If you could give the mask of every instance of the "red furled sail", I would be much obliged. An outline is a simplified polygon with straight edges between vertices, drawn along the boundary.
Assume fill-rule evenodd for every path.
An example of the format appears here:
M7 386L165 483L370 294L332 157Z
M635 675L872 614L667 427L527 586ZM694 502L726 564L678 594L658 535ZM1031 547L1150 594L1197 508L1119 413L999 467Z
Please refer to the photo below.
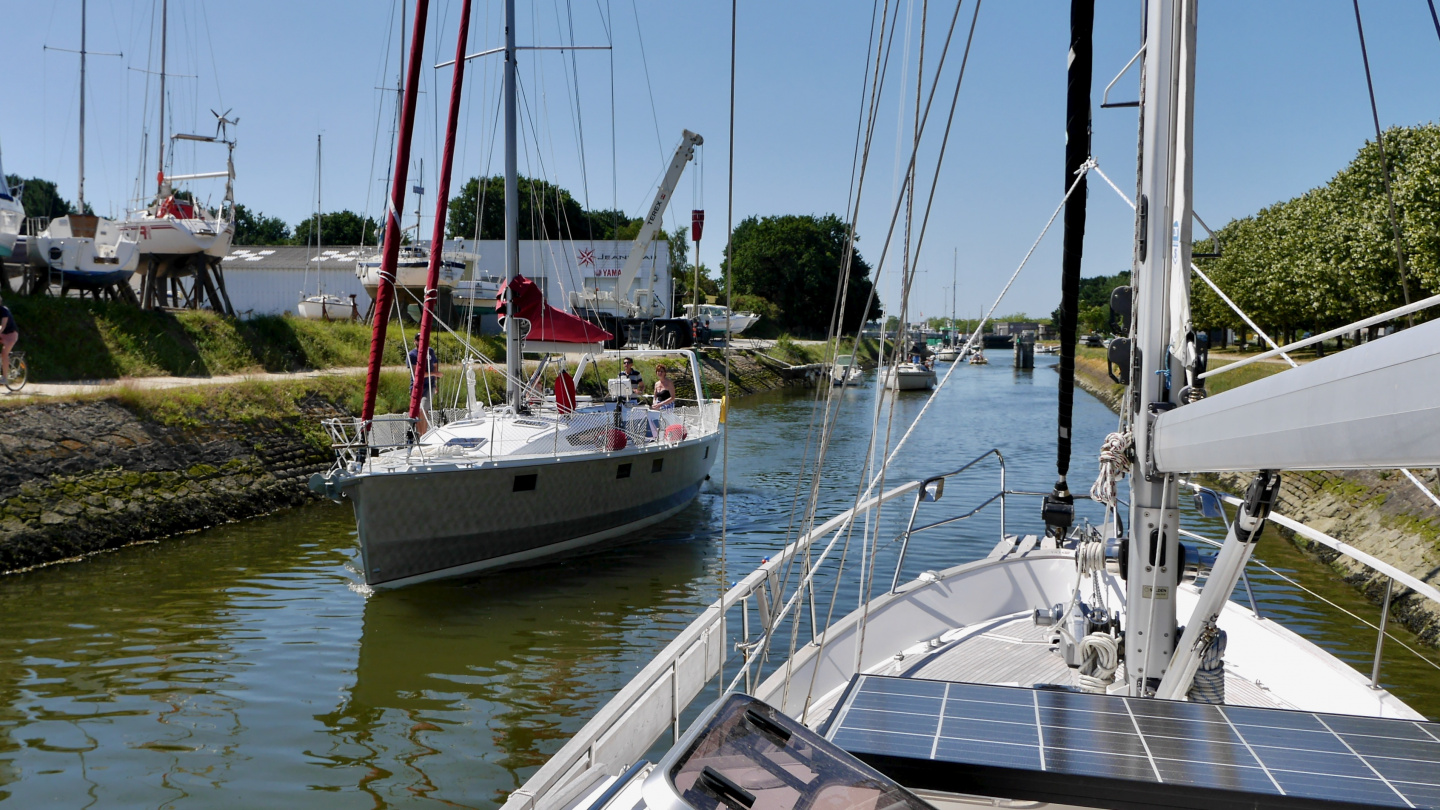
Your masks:
M524 341L581 344L598 344L615 338L611 333L581 318L546 304L543 294L533 281L521 275L516 275L513 280L502 283L498 294L496 310L500 324L504 329L507 314L506 293L508 287L513 291L511 297L515 302L517 316L528 321L530 325L528 333L524 335Z

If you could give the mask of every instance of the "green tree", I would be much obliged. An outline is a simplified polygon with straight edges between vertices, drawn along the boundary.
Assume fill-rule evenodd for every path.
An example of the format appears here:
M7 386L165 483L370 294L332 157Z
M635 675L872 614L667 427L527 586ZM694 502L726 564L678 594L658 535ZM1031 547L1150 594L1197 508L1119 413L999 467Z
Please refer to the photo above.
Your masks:
M780 327L800 334L823 335L828 331L846 249L847 226L837 215L796 215L747 218L736 227L726 257L734 293L760 296L780 308ZM871 293L870 268L858 251L854 253L841 331L852 331L881 312L878 297L865 309Z
M243 246L260 245L281 245L291 242L291 233L287 224L278 217L268 217L259 212L253 212L241 203L235 206L235 225L234 244Z
M23 187L20 199L27 217L55 218L78 212L72 204L61 196L54 182L38 178L31 178L24 180L14 175L7 175L6 180L12 190ZM87 211L91 207L87 203Z
M1126 270L1112 276L1095 276L1080 279L1078 302L1078 322L1080 334L1108 331L1110 314L1109 303L1112 291L1117 287L1128 285L1130 281L1130 271ZM1050 315L1052 324L1058 325L1060 321L1060 310L1058 306ZM996 320L1032 320L1027 318L1002 318Z
M587 213L567 190L543 180L519 177L517 186L519 239L614 239L617 212L605 211ZM447 233L450 238L475 238L479 221L479 238L483 240L504 239L504 177L495 176L488 178L471 178L450 201L447 219ZM623 226L631 221L621 215L617 220Z
M376 236L378 225L375 220L348 210L321 214L320 234L323 245L347 245L376 244L378 240ZM315 216L313 215L295 226L292 242L298 245L313 244L315 228Z

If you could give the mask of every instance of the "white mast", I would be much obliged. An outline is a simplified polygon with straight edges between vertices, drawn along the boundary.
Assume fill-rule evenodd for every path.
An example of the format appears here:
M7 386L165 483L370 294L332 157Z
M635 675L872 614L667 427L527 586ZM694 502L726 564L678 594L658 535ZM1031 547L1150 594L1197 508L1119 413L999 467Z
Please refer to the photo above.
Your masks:
M1185 370L1168 350L1171 342L1167 295L1171 272L1187 272L1190 257L1192 101L1180 88L1194 86L1195 0L1152 0L1147 6L1146 43L1141 105L1142 153L1134 273L1135 318L1132 327L1132 399L1126 405L1130 412L1136 455L1129 520L1125 657L1128 692L1133 695L1153 694L1170 661L1176 642L1176 592L1180 564L1178 499L1175 476L1153 472L1148 421L1177 406L1175 393L1184 382Z

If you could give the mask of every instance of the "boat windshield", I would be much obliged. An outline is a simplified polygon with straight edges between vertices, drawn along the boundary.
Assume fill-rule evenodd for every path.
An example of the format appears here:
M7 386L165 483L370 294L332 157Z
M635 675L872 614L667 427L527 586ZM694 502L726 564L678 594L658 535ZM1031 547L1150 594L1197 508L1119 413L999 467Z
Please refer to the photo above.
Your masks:
M897 784L768 705L744 694L731 695L668 771L671 783L688 806L697 810L929 810L933 808Z

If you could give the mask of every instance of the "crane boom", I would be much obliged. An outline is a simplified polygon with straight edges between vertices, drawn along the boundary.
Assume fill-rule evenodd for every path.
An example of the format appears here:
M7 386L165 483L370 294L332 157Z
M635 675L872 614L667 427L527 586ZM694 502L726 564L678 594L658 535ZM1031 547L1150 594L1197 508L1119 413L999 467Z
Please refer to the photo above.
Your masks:
M615 291L616 299L635 305L628 301L628 290L638 274L645 255L659 228L673 192L686 165L693 158L695 146L703 144L702 135L683 129L682 138L646 217L634 242L627 260L617 280Z

